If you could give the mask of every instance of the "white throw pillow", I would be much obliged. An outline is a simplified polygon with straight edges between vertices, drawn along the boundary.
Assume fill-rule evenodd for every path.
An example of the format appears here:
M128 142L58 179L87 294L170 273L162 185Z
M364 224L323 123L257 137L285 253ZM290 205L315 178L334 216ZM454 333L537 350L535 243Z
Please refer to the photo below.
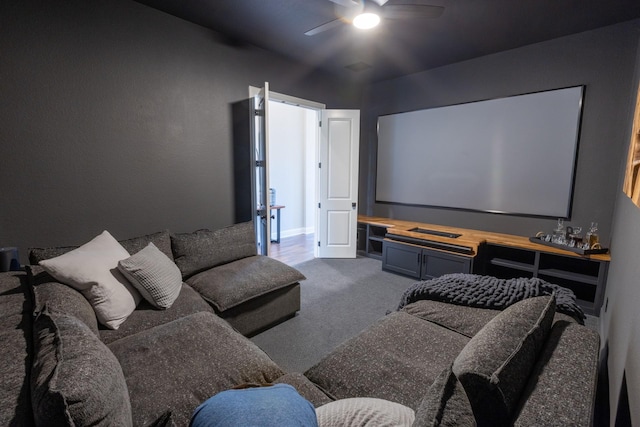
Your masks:
M164 309L169 308L177 298L182 288L182 276L180 271L176 264L157 248L153 243L149 243L146 247L130 257L118 262L118 269L140 293L144 299L157 308Z
M141 298L140 294L127 280L117 268L118 262L129 257L129 253L106 231L87 243L63 255L43 261L39 263L48 273L61 282L68 285L81 292L93 307L99 322L110 329L117 329L135 309Z
M334 401L316 408L316 413L319 427L410 427L413 423L415 419L415 413L413 409L398 403L376 398L348 398Z

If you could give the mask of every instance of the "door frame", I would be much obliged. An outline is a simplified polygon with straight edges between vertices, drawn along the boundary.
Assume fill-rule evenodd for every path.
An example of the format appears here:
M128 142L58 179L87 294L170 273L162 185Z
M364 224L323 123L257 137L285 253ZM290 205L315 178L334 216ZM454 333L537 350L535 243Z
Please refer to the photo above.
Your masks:
M326 110L326 104L276 92L269 89L269 101L280 102L289 105L314 110L317 114L318 125L316 131L315 148L314 146L316 165L318 161L320 145L320 123L322 111ZM316 205L318 200L319 171L316 169L314 176L314 198ZM314 241L317 241L318 219L318 214L317 209L314 209ZM249 86L249 98L252 99L259 94L262 88ZM318 257L318 248L314 244L314 257ZM266 167L267 177L269 174L269 162L267 157L267 162ZM270 243L267 247L270 249ZM268 240L270 241L270 235Z

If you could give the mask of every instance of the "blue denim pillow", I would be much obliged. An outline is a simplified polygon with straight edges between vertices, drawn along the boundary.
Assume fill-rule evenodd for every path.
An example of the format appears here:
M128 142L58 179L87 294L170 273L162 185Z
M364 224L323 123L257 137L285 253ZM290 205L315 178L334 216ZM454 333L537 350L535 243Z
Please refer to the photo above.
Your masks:
M195 410L192 416L190 424L191 427L242 427L254 425L259 425L265 427L291 427L306 426L313 427L318 425L314 406L297 392L294 387L287 384L277 384L270 386L227 390L219 393L208 399Z

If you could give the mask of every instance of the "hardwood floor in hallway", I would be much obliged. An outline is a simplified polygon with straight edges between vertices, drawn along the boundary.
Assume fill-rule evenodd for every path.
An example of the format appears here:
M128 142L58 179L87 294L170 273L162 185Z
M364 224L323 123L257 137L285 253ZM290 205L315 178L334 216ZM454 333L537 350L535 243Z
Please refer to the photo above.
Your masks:
M309 234L304 234L283 238L280 239L280 243L272 243L270 256L288 265L294 265L309 260L314 259L314 233Z

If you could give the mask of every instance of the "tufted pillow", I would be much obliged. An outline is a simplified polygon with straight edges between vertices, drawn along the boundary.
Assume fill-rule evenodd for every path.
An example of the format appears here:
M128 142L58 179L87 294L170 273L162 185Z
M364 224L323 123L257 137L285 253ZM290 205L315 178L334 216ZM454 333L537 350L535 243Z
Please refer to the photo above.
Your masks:
M118 262L118 269L140 293L144 299L157 308L164 309L169 308L177 298L182 287L182 279L181 272L172 260L171 260L152 243L149 243L145 248L128 258Z
M464 390L449 366L442 371L431 386L416 412L415 426L426 427L474 427L476 423L470 403Z
M31 378L31 393L35 425L54 426L128 426L132 425L132 416L127 386L120 364L113 354L84 323L72 316L52 314L46 309L34 320L34 357Z
M398 403L378 398L373 398L364 397L360 398L349 398L337 400L326 404L316 408L316 413L319 427L409 427L413 424L415 416L413 409Z
M464 388L473 409L474 415L479 426L506 426L510 424L516 406L541 349L544 345L552 323L555 311L555 298L553 295L526 299L508 307L482 328L466 345L454 361L452 370Z
M135 309L141 298L140 294L127 280L117 268L118 261L129 257L129 253L106 231L87 243L71 251L57 257L41 261L40 265L52 276L61 282L80 291L91 304L100 323L112 329L117 329Z
M252 221L237 224L214 231L206 230L199 230L193 233L177 234L171 235L172 250L174 254L175 262L182 272L183 278L187 278L197 273L213 267L258 254L257 253L255 238L255 232Z

